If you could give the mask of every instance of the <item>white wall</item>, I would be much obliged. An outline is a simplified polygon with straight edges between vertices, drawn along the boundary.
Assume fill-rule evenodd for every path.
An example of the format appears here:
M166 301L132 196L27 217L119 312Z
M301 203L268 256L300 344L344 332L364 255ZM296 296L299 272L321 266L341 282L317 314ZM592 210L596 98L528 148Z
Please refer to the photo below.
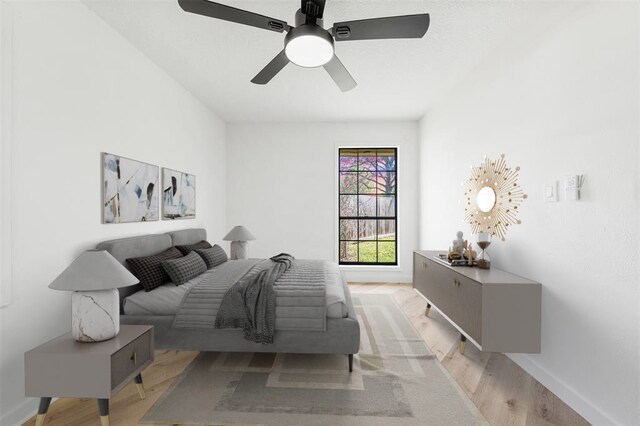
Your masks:
M206 227L212 240L220 240L226 230L225 205L225 124L82 4L76 1L11 3L13 14L13 103L12 107L13 129L12 141L13 155L13 302L0 310L0 425L14 424L36 409L37 400L24 398L23 352L70 329L70 293L50 290L46 287L80 252L105 239L198 226ZM197 176L197 218L193 220L111 225L101 225L101 151L113 153L192 173Z
M342 146L398 146L398 263L398 267L343 267L350 281L410 282L412 275L412 251L417 247L417 122L375 122L369 123L283 123L261 124L229 124L227 130L227 222L228 228L239 224L246 225L258 240L250 242L250 256L268 257L284 251L300 258L314 258L337 260L337 147Z
M485 60L470 79L440 105L430 111L420 123L420 247L426 249L441 249L448 246L459 228L469 232L462 220L460 183L469 175L469 166L479 164L485 154L494 158L505 152L509 164L521 166L521 184L529 196L521 208L522 224L511 229L505 242L496 242L488 249L496 266L543 283L542 353L534 355L511 354L512 358L594 424L640 424L639 290L639 133L639 3L600 2L584 5L555 28L533 34L522 34L507 41L501 50ZM587 175L582 200L545 204L542 199L543 184L573 173Z

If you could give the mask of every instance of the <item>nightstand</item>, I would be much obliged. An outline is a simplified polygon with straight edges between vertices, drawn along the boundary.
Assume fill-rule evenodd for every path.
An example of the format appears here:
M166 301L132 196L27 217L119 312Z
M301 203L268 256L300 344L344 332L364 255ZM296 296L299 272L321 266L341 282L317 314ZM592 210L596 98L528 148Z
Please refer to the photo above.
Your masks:
M141 375L142 370L154 361L154 348L153 327L141 325L122 325L119 334L110 340L94 343L83 343L75 341L70 332L58 337L30 351L25 353L25 396L41 398L35 425L41 426L44 422L52 397L97 398L102 426L109 426L109 398L116 393L130 381L135 380L141 399L146 398Z

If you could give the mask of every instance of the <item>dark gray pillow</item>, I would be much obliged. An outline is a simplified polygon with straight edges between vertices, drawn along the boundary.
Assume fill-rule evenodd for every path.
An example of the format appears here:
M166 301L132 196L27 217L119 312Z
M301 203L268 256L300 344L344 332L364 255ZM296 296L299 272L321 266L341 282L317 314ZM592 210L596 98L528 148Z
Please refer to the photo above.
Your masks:
M204 249L196 249L194 250L197 254L201 256L206 264L208 270L223 263L227 261L228 259L227 255L223 248L216 244L212 248Z
M165 270L175 285L180 285L201 274L207 270L206 264L200 256L194 252L192 252L181 258L163 261L162 266Z
M186 255L192 251L196 249L202 249L211 248L212 246L205 240L200 241L200 242L189 245L176 245L175 247L184 255Z
M177 259L182 257L182 253L174 247L172 247L164 251L155 255L149 256L125 259L131 271L140 281L146 292L148 292L160 286L169 280L169 276L161 265L162 262L169 259Z

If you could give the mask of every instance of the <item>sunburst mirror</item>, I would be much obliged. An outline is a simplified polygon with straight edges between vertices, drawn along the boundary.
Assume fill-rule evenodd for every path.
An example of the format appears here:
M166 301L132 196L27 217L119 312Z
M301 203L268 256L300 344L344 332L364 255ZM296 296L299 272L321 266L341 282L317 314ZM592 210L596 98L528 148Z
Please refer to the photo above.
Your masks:
M472 233L476 234L482 232L497 236L504 241L506 233L510 226L521 223L521 220L517 218L520 205L527 196L518 183L520 167L510 168L507 164L503 153L498 160L491 160L485 156L484 161L478 166L472 167L471 175L465 184L464 202L465 206L465 219L471 227Z

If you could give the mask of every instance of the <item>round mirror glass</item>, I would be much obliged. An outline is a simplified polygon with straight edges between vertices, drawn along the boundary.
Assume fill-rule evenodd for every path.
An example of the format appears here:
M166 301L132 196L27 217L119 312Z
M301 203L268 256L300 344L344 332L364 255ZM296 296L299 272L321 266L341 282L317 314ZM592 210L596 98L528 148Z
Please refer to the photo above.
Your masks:
M477 196L477 204L480 210L485 213L491 211L495 205L496 199L496 195L494 189L488 186L485 186L480 189Z

